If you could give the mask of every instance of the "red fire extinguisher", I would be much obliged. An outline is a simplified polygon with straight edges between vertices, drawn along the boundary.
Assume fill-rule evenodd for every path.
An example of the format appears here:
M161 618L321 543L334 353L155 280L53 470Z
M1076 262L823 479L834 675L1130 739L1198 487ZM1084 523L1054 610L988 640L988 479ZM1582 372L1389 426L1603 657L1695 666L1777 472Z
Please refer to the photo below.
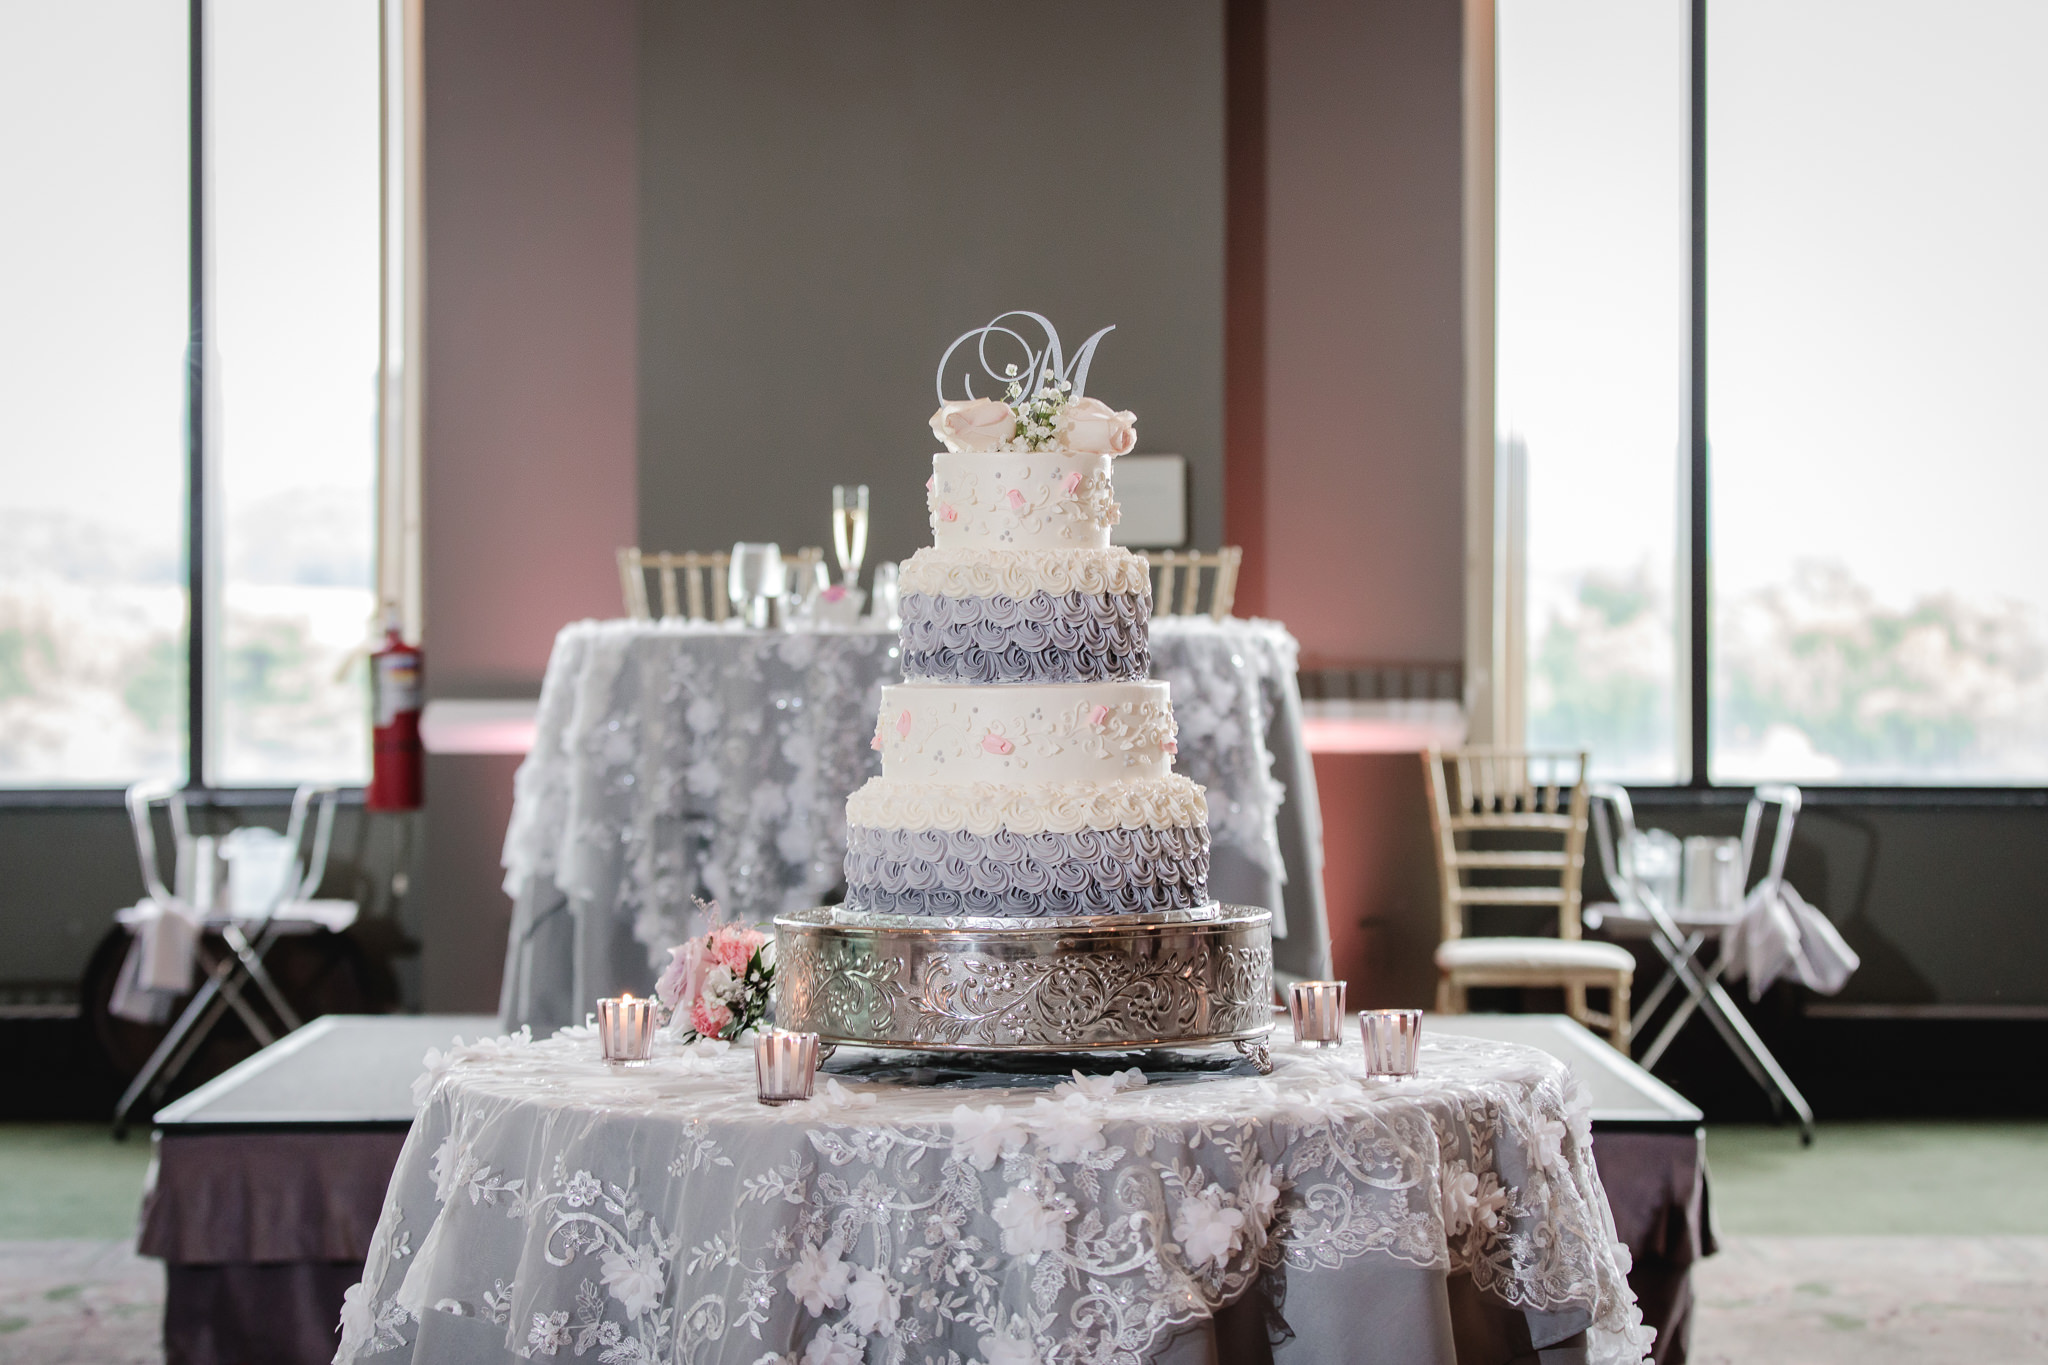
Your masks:
M366 795L366 808L373 811L406 811L419 809L423 796L423 750L419 726L423 705L423 652L403 640L395 612L386 618L384 645L370 656L374 710L372 776Z

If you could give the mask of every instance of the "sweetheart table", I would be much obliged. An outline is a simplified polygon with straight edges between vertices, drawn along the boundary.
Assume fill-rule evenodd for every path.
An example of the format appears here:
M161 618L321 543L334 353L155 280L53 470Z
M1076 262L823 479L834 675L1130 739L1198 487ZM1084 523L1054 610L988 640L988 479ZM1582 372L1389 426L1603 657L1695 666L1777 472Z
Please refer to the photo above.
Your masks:
M348 1292L338 1362L501 1362L537 1358L787 1365L1052 1365L1056 1362L1185 1365L1216 1360L1434 1365L1517 1359L1639 1361L1648 1345L1593 1158L1587 1104L1565 1065L1529 1047L1477 1038L1425 1037L1417 1080L1367 1081L1356 1041L1322 1054L1280 1046L1270 1077L1218 1059L1140 1055L1131 1070L1083 1077L939 1070L940 1059L841 1051L812 1100L775 1110L757 1104L747 1050L668 1046L643 1070L607 1068L585 1026L536 1042L520 1035L430 1054L416 1119L387 1193L361 1283Z
M870 744L882 685L902 678L897 635L878 630L754 630L734 624L585 620L559 632L543 684L534 745L518 773L502 863L514 909L500 1001L502 1025L545 1032L582 1020L600 996L649 991L668 948L693 933L693 897L713 897L740 919L759 921L822 904L841 883L846 796L880 770ZM1153 677L1168 681L1180 731L1177 770L1207 787L1212 839L1211 893L1220 901L1273 909L1276 968L1284 975L1325 978L1331 972L1321 882L1322 842L1313 771L1302 737L1295 640L1280 624L1262 620L1161 617L1152 622Z

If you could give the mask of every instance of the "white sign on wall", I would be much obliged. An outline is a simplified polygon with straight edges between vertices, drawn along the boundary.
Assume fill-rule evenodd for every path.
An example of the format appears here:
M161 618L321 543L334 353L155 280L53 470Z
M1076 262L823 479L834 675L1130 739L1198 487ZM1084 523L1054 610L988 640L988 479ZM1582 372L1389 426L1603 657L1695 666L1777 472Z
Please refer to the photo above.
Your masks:
M1116 497L1121 509L1121 518L1112 531L1113 544L1136 548L1174 548L1187 544L1187 475L1185 458L1176 454L1126 455L1115 460L1113 476Z

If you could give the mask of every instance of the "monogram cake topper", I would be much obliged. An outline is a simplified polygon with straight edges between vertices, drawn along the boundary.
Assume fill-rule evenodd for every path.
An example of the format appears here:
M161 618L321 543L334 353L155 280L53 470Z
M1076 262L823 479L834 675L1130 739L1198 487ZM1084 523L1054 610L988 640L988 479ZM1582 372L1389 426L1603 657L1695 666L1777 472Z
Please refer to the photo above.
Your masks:
M976 356L985 374L1002 389L1014 385L1024 397L1049 387L1062 392L1071 403L1084 397L1087 377L1098 342L1115 327L1106 327L1089 337L1069 360L1064 357L1057 330L1047 318L1034 312L1019 310L1002 314L984 326L962 334L944 351L937 370L937 395L942 405L948 401L943 390L946 367L957 350L972 338L976 340ZM1005 363L1000 370L988 352L991 337L1009 337L1023 352L1023 363ZM1002 324L1011 318L1029 319L1045 332L1044 347L1036 348L1020 332ZM972 374L963 369L962 378L964 398L973 401Z

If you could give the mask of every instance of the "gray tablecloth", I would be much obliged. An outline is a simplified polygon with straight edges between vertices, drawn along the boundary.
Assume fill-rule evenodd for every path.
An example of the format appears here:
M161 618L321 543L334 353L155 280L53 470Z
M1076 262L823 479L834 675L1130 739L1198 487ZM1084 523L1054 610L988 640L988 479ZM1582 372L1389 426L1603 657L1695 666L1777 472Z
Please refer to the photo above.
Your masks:
M864 1054L849 1054L812 1102L774 1110L757 1105L746 1051L671 1050L641 1071L606 1069L587 1028L571 1028L542 1043L503 1039L432 1058L420 1114L398 1163L359 1286L349 1292L339 1361L483 1362L597 1353L606 1360L856 1365L865 1362L1194 1362L1214 1359L1448 1365L1523 1359L1640 1361L1647 1343L1592 1155L1587 1108L1568 1069L1534 1049L1465 1037L1426 1041L1418 1081L1366 1082L1356 1044L1325 1054L1282 1048L1272 1077L1153 1069L1073 1081L990 1074L949 1077L861 1069Z
M619 621L576 623L560 632L543 686L535 745L519 772L503 861L515 907L501 999L502 1023L545 1032L582 1019L600 996L649 990L668 948L694 932L693 897L714 897L734 916L754 920L823 903L840 884L845 841L844 799L879 768L869 744L882 683L901 680L896 637L886 633L751 631L741 627ZM1169 681L1181 733L1177 769L1208 788L1213 846L1211 893L1224 901L1274 909L1277 969L1298 976L1327 977L1330 969L1313 769L1301 738L1295 642L1279 624L1262 621L1167 618L1153 622L1154 676Z

